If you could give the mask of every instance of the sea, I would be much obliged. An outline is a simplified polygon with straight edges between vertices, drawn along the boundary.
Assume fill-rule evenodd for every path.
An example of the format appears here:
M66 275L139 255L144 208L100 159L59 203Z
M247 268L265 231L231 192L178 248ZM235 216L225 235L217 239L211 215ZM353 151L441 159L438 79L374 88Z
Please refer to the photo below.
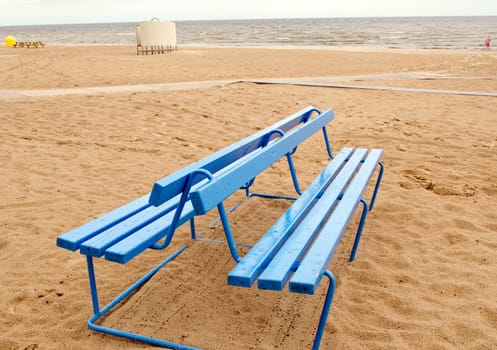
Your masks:
M497 16L480 16L476 17L409 17L373 18L329 18L283 19L220 20L198 21L176 21L178 46L272 46L287 47L292 46L311 47L368 48L420 49L453 49L472 50L485 48L485 39L489 36L493 39L497 48ZM0 39L12 34L18 41L41 41L47 44L107 44L136 45L136 26L138 22L129 23L103 23L17 26L0 26Z

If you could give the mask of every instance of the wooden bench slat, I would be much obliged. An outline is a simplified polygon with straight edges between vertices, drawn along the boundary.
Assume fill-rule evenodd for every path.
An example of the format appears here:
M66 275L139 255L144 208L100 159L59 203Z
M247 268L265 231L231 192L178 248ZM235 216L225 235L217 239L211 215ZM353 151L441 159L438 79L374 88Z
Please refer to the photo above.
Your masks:
M120 222L81 244L80 249L82 254L88 255L96 257L100 257L105 253L105 249L111 246L136 231L152 222L158 218L175 209L179 200L179 196L176 197L158 207L150 206L130 217Z
M263 148L253 156L248 158L237 166L222 174L216 177L210 182L191 193L191 199L197 215L204 215L237 190L288 153L334 119L334 115L332 110L328 110L280 139Z
M290 116L268 128L265 128L266 132L277 129L287 132L302 123L307 121L314 112L321 114L321 113L317 108L310 106ZM279 137L278 135L272 135L271 140Z
M261 289L282 290L287 282L291 274L297 267L302 257L327 219L327 215L336 203L339 197L344 191L367 154L367 149L357 149L334 179L332 183L329 187L325 189L323 194L305 217L293 231L292 235L288 239L259 277L257 286Z
M295 273L290 279L289 288L291 292L310 294L314 293L339 243L340 239L343 234L361 199L362 194L377 166L381 158L383 151L376 149L370 152L363 165L345 193L306 255Z
M285 213L268 231L243 258L233 269L228 275L228 284L236 286L251 287L254 281L268 264L281 246L292 232L293 228L299 223L301 219L307 212L314 200L319 197L323 189L342 167L344 163L353 152L353 148L343 148L326 167L301 196L293 203Z
M165 177L154 184L150 198L150 204L157 206L170 199L171 193L174 195L182 191L184 187L187 175L198 169L204 169L214 173L234 162L253 151L261 147L266 140L266 134L272 130L279 129L286 132L297 125L308 119L312 113L320 111L312 106L304 109L267 128L217 152L182 169L175 173ZM199 175L192 185L197 183L202 179ZM277 138L279 135L271 135L271 139Z
M124 220L148 207L149 193L131 202L93 220L58 237L56 241L57 246L73 251L79 249L81 244L91 238L104 231L110 227Z
M126 263L161 239L169 232L175 211L171 211L150 224L137 231L114 245L106 249L105 256L107 260L125 264ZM194 217L194 212L191 202L186 202L179 219L178 227L180 226L189 220Z

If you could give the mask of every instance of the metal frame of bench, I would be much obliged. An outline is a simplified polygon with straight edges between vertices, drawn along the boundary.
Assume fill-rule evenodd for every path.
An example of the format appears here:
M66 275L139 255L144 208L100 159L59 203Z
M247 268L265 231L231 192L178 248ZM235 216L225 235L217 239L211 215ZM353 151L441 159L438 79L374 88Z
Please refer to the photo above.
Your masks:
M187 345L180 344L96 324L96 322L150 279L154 274L184 251L188 245L183 246L161 262L105 306L100 308L93 259L104 256L106 260L122 263L126 263L146 249L163 249L169 246L176 228L189 221L192 239L196 239L194 216L190 193L204 184L206 180L215 175L229 174L244 162L257 163L256 158L263 156L266 166L257 168L261 172L282 157L286 155L297 195L301 193L291 156L298 145L318 130L322 129L328 155L332 157L326 125L335 118L331 110L322 113L312 106L302 110L275 124L178 171L156 182L153 187L152 192L62 235L57 238L57 246L73 251L79 250L86 256L90 289L94 315L88 321L88 327L95 331L175 349L197 349ZM222 203L218 206L223 227L229 227L226 235L229 247L234 258L239 259L229 226L226 212ZM248 190L253 183L256 173L249 183L241 184L239 189L246 190L247 196L256 195L269 196L274 199L279 196L259 194L250 194ZM276 150L279 156L269 155L268 150ZM141 244L135 244L138 239ZM314 113L318 114L311 118Z
M313 344L313 349L319 349L336 285L334 276L327 268L344 232L358 205L362 202L363 208L350 258L350 262L354 260L368 212L373 209L385 167L381 162L382 150L373 150L368 154L366 149L343 148L330 163L287 211L250 250L241 260L237 253L228 220L219 204L218 208L234 260L238 263L228 276L228 284L236 286L251 287L257 278L259 289L272 290L282 290L288 282L290 292L313 295L323 276L327 276L330 281ZM191 193L192 201L196 213L200 215L208 212L233 193L232 183L236 186L259 172L255 165L248 162L240 165L236 171L217 177L213 177L211 182L204 185ZM363 197L363 194L377 166L380 169L369 205Z

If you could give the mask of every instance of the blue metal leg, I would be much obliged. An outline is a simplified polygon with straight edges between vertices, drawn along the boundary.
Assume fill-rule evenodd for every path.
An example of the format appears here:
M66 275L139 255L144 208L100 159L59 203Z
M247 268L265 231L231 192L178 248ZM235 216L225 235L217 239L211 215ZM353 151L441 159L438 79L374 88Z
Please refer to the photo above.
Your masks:
M192 219L190 221L190 226L191 236L193 240L196 240L197 239L195 225L194 217L192 217Z
M361 199L361 203L363 204L363 209L361 217L355 239L352 251L350 256L349 261L353 261L355 258L361 236L367 215L368 211L368 206L367 202L363 199Z
M381 161L378 165L380 166L380 169L375 187L370 203L370 206L369 211L373 210L373 208L376 198L379 188L380 184L382 180L384 170L384 166L382 162Z
M298 180L292 156L296 152L297 148L296 146L292 151L286 155L294 187L297 194L300 195L302 194ZM278 198L295 200L295 198L291 197L257 193L250 193L249 187L253 184L254 180L253 178L248 184L241 188L246 190L246 197L259 196L259 197L275 199L280 199ZM281 137L285 137L285 133L281 129L276 129L269 132L265 135L266 137L263 143L262 147L266 147L270 141L273 134L277 134ZM304 123L308 121L306 120Z
M298 199L295 197L270 194L262 193L250 192L249 188L253 184L253 180L248 187L244 187L246 194L246 198L255 197L259 197L271 199L277 199L294 200ZM292 157L290 153L286 155L288 162L290 171L295 191L298 195L302 194L299 183Z
M295 167L293 161L292 155L289 153L285 156L287 156L287 160L288 162L291 175L295 190L298 195L300 195L302 194L296 173Z
M291 152L286 155L294 188L297 194L300 195L302 194L293 160ZM249 186L243 187L246 192L246 197L255 197L255 196L264 198L275 199L279 199L296 200L295 197L275 195L271 194L257 193L250 193L250 187L253 183L253 180Z
M238 263L241 259L237 252L236 246L231 229L229 223L225 208L224 209L224 205L222 202L217 206L219 213L220 217L226 237L230 252L233 258Z
M312 349L317 350L319 349L322 338L324 332L327 319L331 305L334 293L336 287L336 283L335 279L333 275L330 271L326 270L324 274L329 278L330 282L326 296L325 301L316 333Z
M322 130L323 130L323 134L326 147L328 154L331 160L332 159L334 158L332 152L329 140L329 138L326 127L323 127Z
M134 333L119 330L95 324L96 320L97 321L113 308L146 282L165 265L174 259L186 249L188 245L184 245L171 255L160 263L137 281L116 298L99 311L98 305L98 298L93 265L92 257L87 256L88 267L89 271L90 286L92 297L94 311L94 315L88 320L88 325L89 329L99 332L129 339L148 343L159 346L173 349L190 350L196 350L200 349L186 345L171 342L155 338L145 336Z
M93 258L94 257L86 255L88 271L89 282L92 300L92 302L94 314L98 314L100 309L99 306L98 294L96 285L96 281L93 262Z

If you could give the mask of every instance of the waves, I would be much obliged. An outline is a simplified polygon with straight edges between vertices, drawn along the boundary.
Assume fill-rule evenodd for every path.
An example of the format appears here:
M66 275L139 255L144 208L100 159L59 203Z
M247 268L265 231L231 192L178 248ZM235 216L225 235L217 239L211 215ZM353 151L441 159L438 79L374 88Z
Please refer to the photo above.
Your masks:
M373 48L430 49L483 49L486 36L489 35L497 40L497 17L407 17L385 18L337 18L237 20L201 21L176 21L178 45L257 46L301 46ZM101 23L97 24L78 24L0 27L0 36L14 35L19 41L42 41L48 43L75 44L116 44L135 45L135 23Z

